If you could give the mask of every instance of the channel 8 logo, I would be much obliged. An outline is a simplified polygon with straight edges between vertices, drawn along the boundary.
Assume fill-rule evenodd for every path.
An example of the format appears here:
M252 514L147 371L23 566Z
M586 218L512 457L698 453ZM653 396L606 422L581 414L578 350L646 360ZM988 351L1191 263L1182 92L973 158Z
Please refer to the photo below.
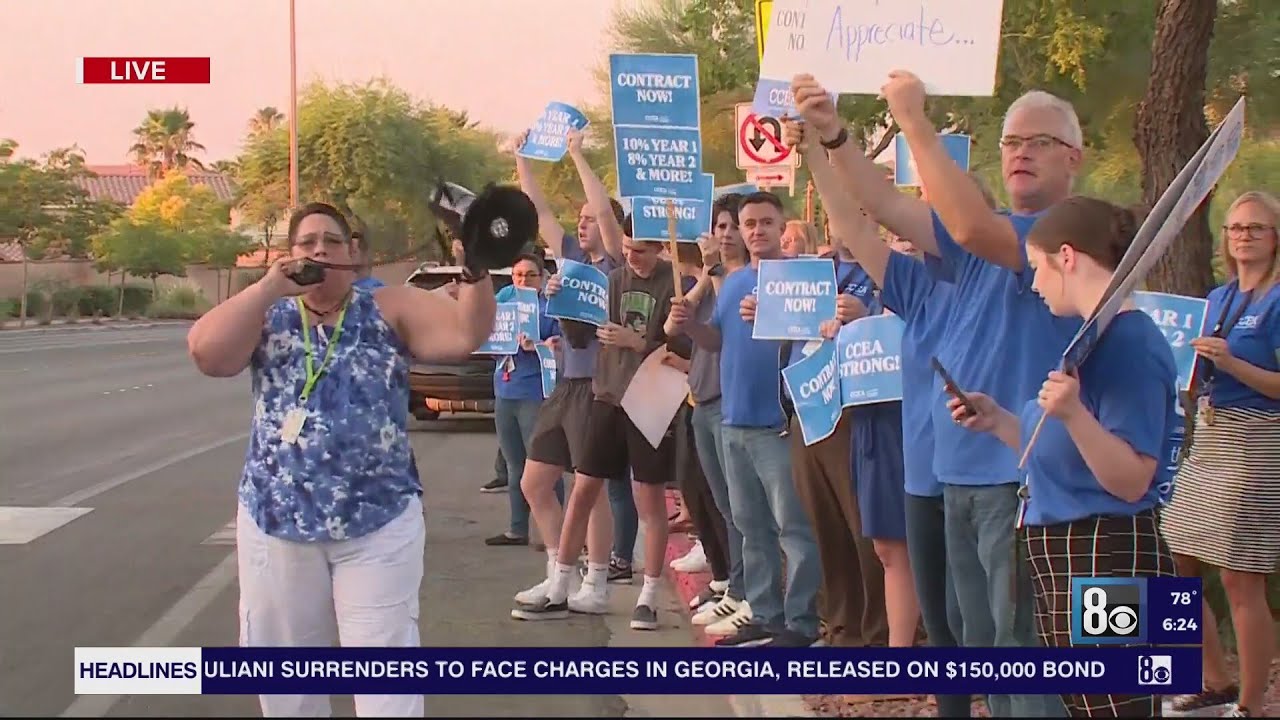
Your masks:
M1074 644L1103 644L1140 643L1145 641L1145 582L1143 578L1072 578L1072 634Z
M1144 655L1138 657L1138 674L1137 683L1143 685L1172 685L1172 657L1165 655L1156 655L1152 656Z

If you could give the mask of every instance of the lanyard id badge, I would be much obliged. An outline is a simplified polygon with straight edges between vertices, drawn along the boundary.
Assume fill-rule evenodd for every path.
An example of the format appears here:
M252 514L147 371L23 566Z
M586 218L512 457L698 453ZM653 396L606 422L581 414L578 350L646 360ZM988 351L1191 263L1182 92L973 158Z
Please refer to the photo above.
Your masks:
M317 383L326 371L333 357L341 335L349 301L345 302L336 322L332 339L328 342L325 354L319 367L315 367L314 353L307 310L299 298L295 298L301 318L305 361L306 380L299 397L299 404L287 413L281 426L281 440L290 445L298 441L307 417L306 404Z
M1238 283L1233 283L1225 299L1223 308L1210 336L1218 338L1226 338L1248 309L1253 299L1253 291L1244 294L1241 305L1235 313L1231 313L1239 288ZM1215 418L1215 412L1211 397L1213 384L1217 368L1210 362L1205 370L1201 393L1197 399L1197 413L1206 425L1213 426Z

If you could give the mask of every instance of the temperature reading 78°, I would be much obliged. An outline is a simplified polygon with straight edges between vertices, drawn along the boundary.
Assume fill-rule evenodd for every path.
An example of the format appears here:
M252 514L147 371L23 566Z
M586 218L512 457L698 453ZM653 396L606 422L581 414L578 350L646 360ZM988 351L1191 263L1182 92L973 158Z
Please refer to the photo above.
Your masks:
M1175 591L1170 593L1171 595L1171 605L1191 606L1195 592L1181 591Z

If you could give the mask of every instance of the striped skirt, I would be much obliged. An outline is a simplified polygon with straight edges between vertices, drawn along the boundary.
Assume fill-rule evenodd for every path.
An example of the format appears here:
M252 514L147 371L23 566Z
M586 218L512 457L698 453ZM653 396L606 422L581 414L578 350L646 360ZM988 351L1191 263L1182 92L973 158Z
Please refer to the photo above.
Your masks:
M1071 647L1071 577L1097 577L1174 576L1175 571L1171 554L1159 532L1156 514L1152 509L1134 516L1098 516L1050 526L1030 526L1025 529L1026 548L1031 566L1037 626L1041 642L1046 647ZM1072 717L1156 717L1160 715L1160 699L1153 695L1063 695L1061 699Z
M1216 408L1212 425L1205 423L1202 412L1197 420L1190 451L1177 473L1170 502L1161 513L1161 531L1175 554L1192 557L1211 565L1240 572L1271 574L1280 562L1280 413L1240 408Z

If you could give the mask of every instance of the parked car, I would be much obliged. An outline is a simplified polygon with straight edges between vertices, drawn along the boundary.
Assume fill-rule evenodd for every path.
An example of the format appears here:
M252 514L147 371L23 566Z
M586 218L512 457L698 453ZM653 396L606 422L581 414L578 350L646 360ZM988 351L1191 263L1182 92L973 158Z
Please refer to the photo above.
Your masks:
M410 369L410 413L419 420L434 420L445 414L484 414L494 412L493 379L496 359L489 356L473 356L466 360L456 363L414 363ZM462 268L458 266L446 266L425 262L411 274L406 283L430 291L438 290L461 279ZM512 284L511 268L490 271L495 292ZM547 271L554 274L556 265L549 255L544 259Z

